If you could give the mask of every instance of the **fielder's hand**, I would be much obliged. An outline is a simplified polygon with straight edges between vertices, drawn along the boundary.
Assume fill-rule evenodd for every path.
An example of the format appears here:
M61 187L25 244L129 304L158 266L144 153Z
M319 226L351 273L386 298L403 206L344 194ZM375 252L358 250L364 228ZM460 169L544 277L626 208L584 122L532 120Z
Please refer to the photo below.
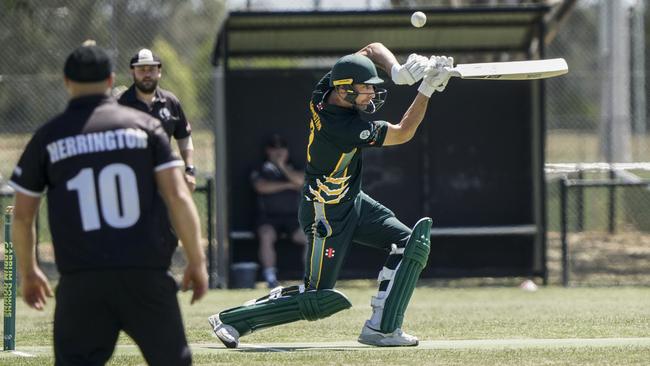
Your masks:
M38 310L42 310L47 302L46 297L53 297L53 292L46 277L39 268L35 268L33 272L23 274L21 279L22 295L24 302L30 307Z
M423 56L415 54L411 54L404 65L394 64L391 70L391 78L396 85L403 85L405 84L412 85L423 78L427 67L429 63L429 60Z
M190 192L194 192L196 188L196 177L192 175L186 173L185 175L184 173L184 178Z
M429 60L429 66L423 79L423 80L418 89L419 92L428 97L430 97L434 91L442 92L445 88L451 75L449 70L453 67L453 57L441 56L432 56Z
M199 300L207 293L208 287L208 276L204 260L203 262L197 265L189 263L185 269L181 287L184 292L192 288L193 292L191 300L191 304Z

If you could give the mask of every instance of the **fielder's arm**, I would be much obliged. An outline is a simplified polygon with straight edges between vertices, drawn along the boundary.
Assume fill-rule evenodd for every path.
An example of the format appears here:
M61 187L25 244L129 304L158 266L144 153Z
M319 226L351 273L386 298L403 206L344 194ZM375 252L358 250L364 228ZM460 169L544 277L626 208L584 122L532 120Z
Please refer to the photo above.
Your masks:
M207 291L208 281L205 256L200 243L200 231L199 216L193 200L181 173L177 168L169 168L156 172L156 180L160 193L166 204L172 224L182 243L188 262L184 274L182 286L184 290L190 289L190 284L193 289L192 303L204 296Z
M177 144L182 158L186 166L193 165L193 150L194 152L193 144L191 136L177 140Z
M190 166L194 166L193 161L193 154L194 150L191 136L177 140L177 144L182 158L184 162L186 167ZM193 175L185 173L184 176L186 182L191 192L195 191L196 183L196 177Z
M41 311L46 303L46 297L52 297L53 294L46 277L40 269L36 261L35 248L36 233L35 232L35 218L38 212L40 201L40 197L33 197L16 191L14 211L14 216L12 224L12 239L18 262L18 270L21 277L22 295L23 299L29 306Z

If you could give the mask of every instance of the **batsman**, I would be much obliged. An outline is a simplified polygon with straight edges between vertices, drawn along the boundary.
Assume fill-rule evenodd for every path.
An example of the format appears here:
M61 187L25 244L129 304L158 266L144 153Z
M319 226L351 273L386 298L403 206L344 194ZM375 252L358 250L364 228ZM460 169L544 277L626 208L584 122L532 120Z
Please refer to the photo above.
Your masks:
M407 307L419 276L426 264L430 250L431 218L424 217L411 229L396 218L393 212L364 193L361 188L363 149L403 144L412 138L425 115L429 100L434 91L443 92L450 76L448 69L453 67L453 58L442 56L424 57L413 53L402 66L393 53L381 43L372 43L355 53L341 57L315 87L309 105L310 116L305 181L299 212L299 223L310 240L304 283L298 286L274 288L269 295L211 316L209 321L217 337L229 348L238 347L240 337L254 331L303 319L312 321L325 318L352 306L345 295L334 288L342 265L351 245L360 244L386 252L387 259L378 276L379 290L371 300L372 313L363 326L358 342L375 346L417 346L419 340L401 329ZM377 66L385 71L395 83L412 85L421 80L417 94L398 124L361 117L376 112L385 102L387 91L379 86L384 82L377 74Z

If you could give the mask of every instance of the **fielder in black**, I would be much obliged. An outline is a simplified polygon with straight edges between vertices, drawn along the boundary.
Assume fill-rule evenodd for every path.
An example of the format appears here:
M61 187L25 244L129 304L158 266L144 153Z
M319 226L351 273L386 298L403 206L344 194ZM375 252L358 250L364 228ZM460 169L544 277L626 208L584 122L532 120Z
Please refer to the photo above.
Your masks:
M56 365L103 365L112 355L120 330L124 330L139 346L146 361L152 365L191 365L191 355L186 339L177 298L177 284L168 271L177 242L170 242L162 234L166 221L162 219L167 205L171 220L183 244L188 263L183 278L183 289L193 287L192 303L207 292L207 275L204 255L201 248L198 214L180 169L184 163L172 153L167 136L158 120L135 109L120 106L108 95L114 79L110 60L105 51L92 43L75 49L67 58L64 69L65 85L71 98L66 110L38 129L26 147L11 178L10 184L16 191L13 231L24 300L30 307L41 310L51 292L47 279L36 262L34 222L42 194L47 193L49 223L60 280L57 288L54 321L54 346Z
M191 134L191 126L186 117L180 102L176 95L167 90L160 88L158 84L162 76L162 60L150 50L143 48L138 51L130 60L129 64L133 80L133 84L118 97L118 103L143 111L160 120L165 131L169 138L173 136L177 143L181 157L185 164L185 179L191 191L194 191L196 184L196 169L193 163L193 144Z
M424 117L430 96L435 91L443 91L449 79L448 68L453 67L453 59L445 56L428 58L412 54L404 65L400 65L393 54L381 43L372 43L354 54L342 57L316 86L309 104L311 117L308 141L305 181L299 212L299 223L310 241L304 285L273 289L269 295L245 305L223 311L208 318L214 332L227 347L237 347L240 337L253 331L302 319L311 320L321 319L352 306L347 298L334 288L342 264L351 244L359 244L386 251L388 258L378 276L379 286L378 294L371 299L372 314L363 326L358 342L376 346L414 346L418 344L418 338L403 332L401 328L405 312L420 274L426 264L430 250L431 218L422 218L411 230L397 219L391 211L361 191L362 152L366 148L403 144L411 139ZM381 120L365 121L359 113L373 113L381 107L386 97L386 90L377 87L384 81L377 74L376 65L388 73L396 84L413 84L422 79L417 95L399 123L393 124Z

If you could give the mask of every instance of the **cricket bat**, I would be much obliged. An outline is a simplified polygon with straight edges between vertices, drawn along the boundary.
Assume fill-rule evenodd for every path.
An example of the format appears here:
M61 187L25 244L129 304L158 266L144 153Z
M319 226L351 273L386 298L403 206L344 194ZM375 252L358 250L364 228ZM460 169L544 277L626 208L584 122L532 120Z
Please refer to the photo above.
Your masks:
M529 80L550 78L562 75L568 73L568 66L566 62L563 58L557 58L555 59L532 60L526 61L498 62L486 63L457 64L456 67L450 69L451 76L459 77L463 79L504 80Z

